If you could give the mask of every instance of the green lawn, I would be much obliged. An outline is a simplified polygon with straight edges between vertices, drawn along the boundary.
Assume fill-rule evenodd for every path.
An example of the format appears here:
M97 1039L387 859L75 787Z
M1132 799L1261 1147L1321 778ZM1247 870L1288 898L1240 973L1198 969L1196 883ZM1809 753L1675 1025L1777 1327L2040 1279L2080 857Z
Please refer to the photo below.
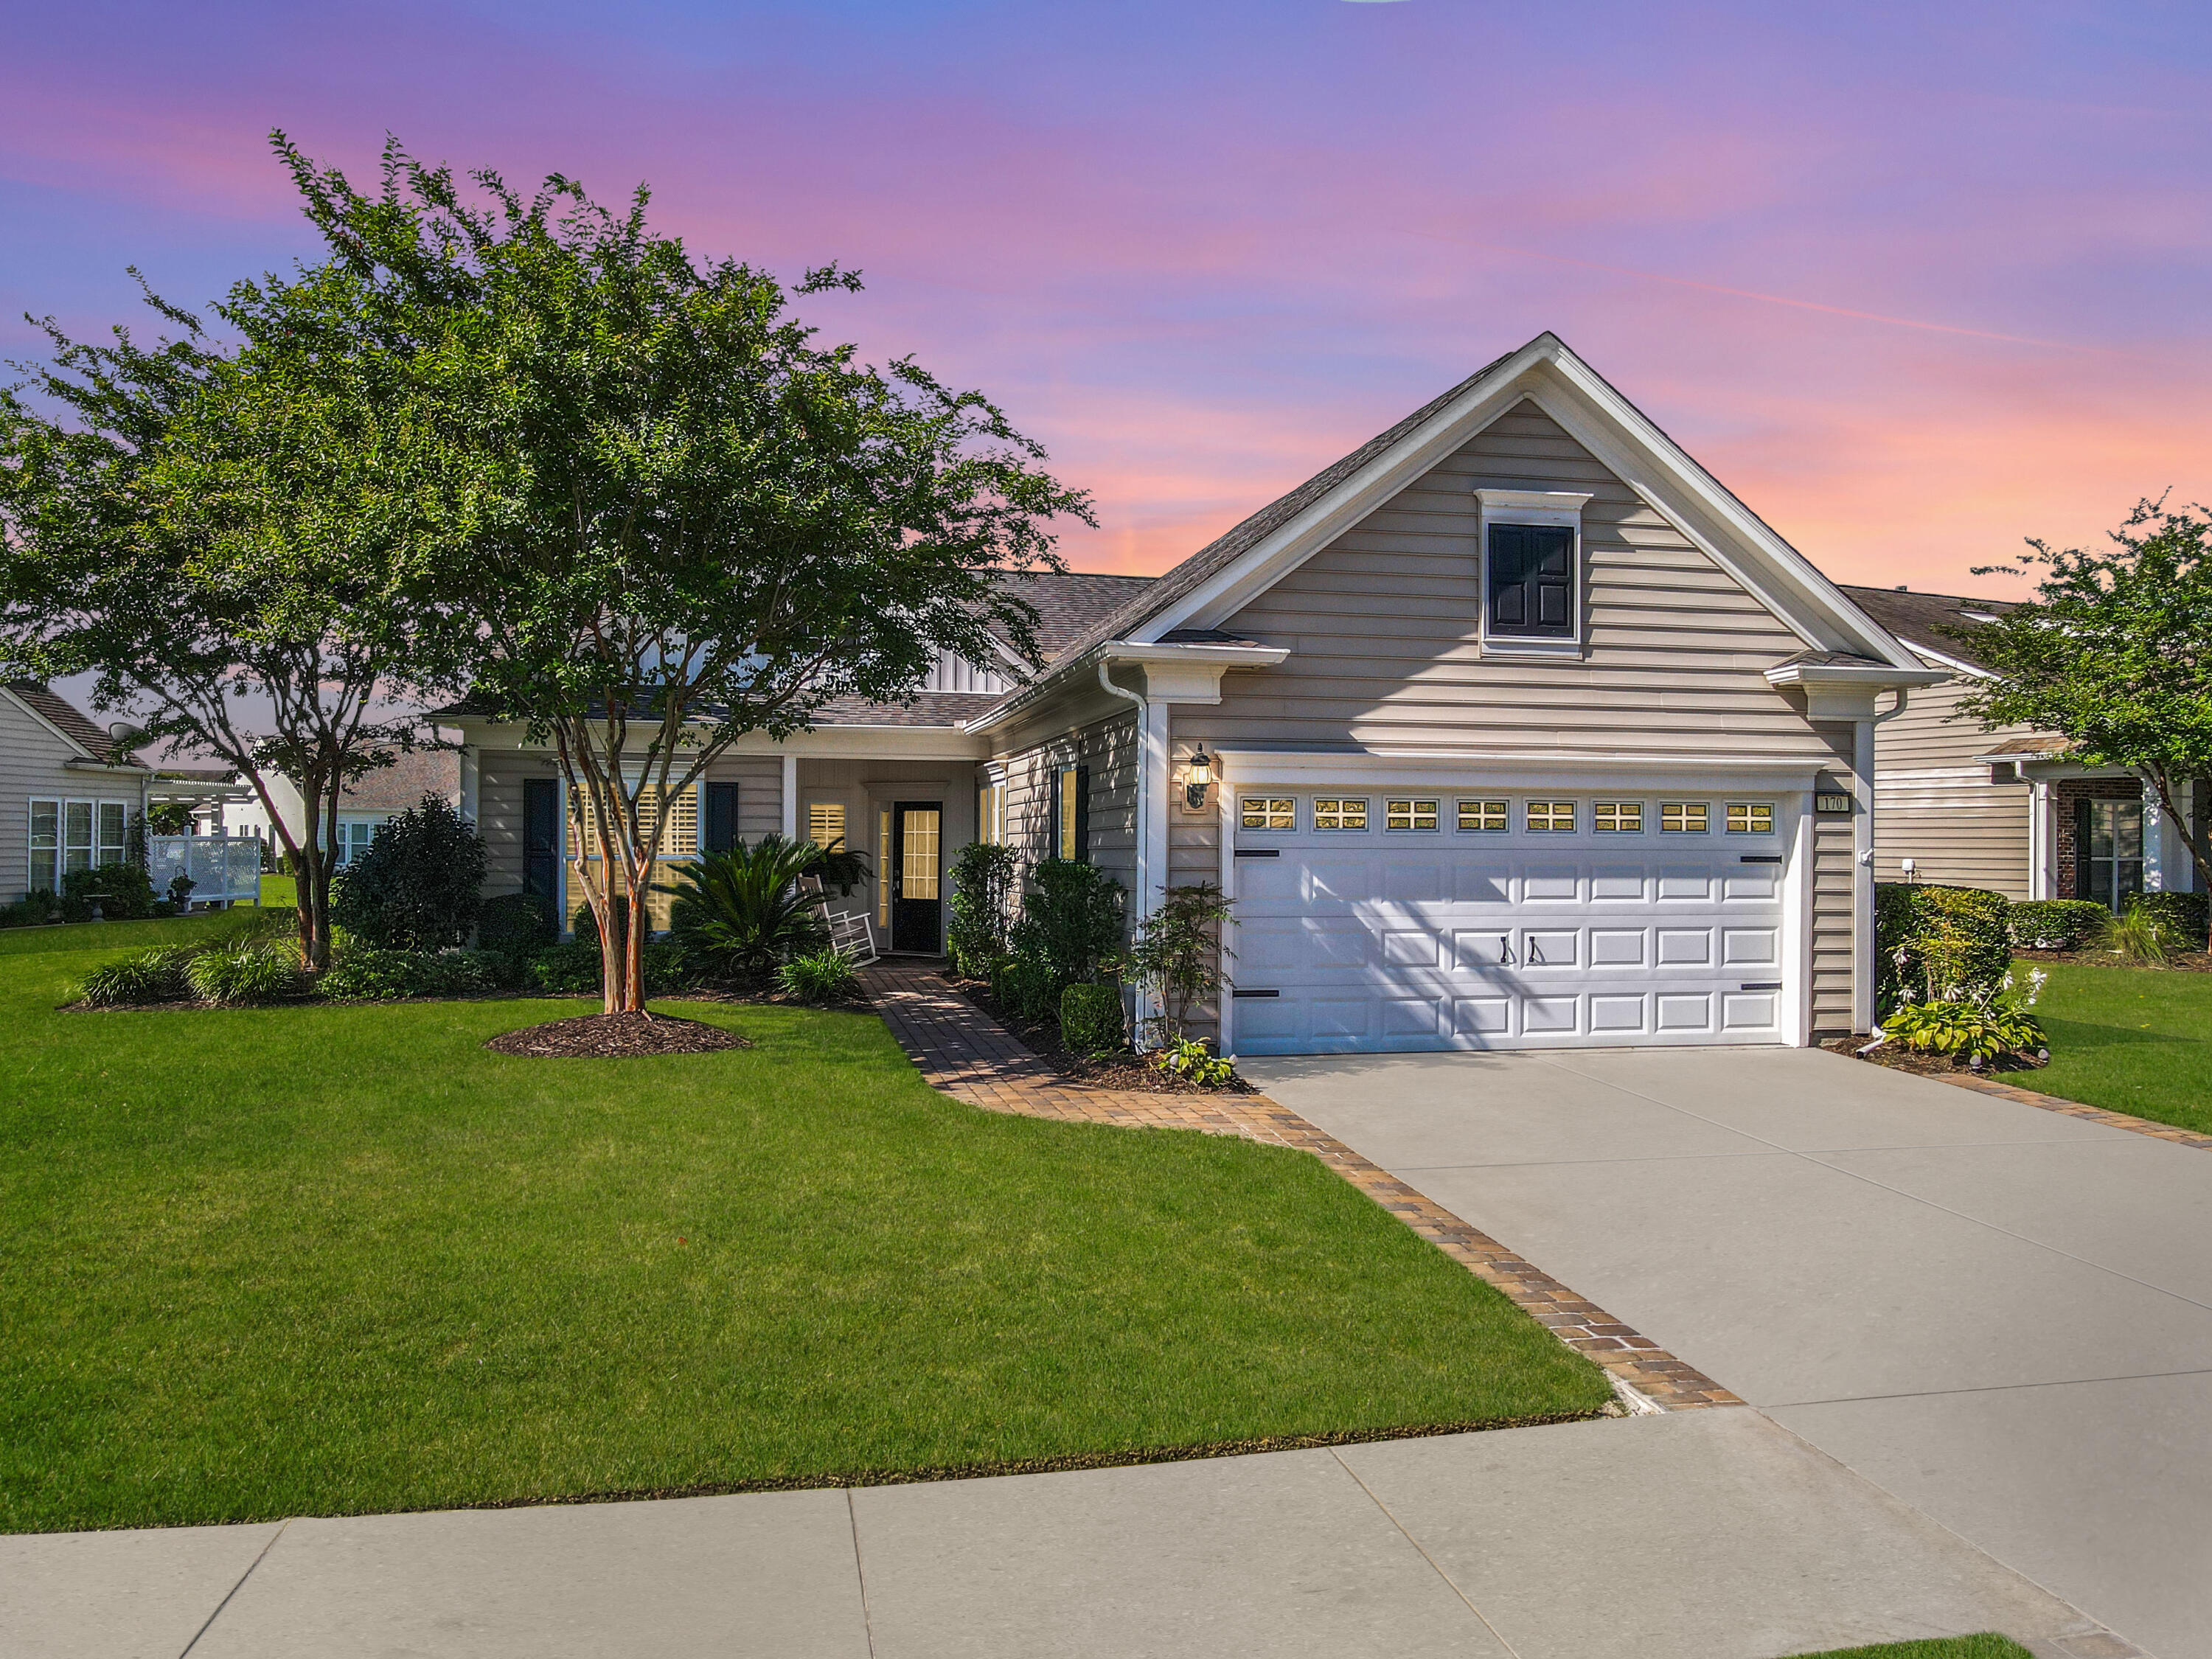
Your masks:
M1602 1374L1306 1155L1231 1139L997 1117L929 1091L872 1017L674 1004L755 1038L752 1050L620 1061L536 1061L485 1052L488 1035L580 1010L556 1000L126 1014L56 1012L76 975L127 947L237 924L224 917L0 933L0 1018L8 1033L0 1112L0 1530L211 1522L688 1489L1593 1412L1608 1397Z
M2172 969L2112 968L2061 963L2016 966L2021 978L2030 965L2046 966L2051 977L2037 1011L2047 1029L2053 1059L2047 1069L2016 1080L2039 1091L2212 1133L2212 975Z
M287 875L265 873L260 878L260 902L263 908L277 907L292 908L297 904L295 878Z
M2029 1650L2001 1635L1987 1633L1955 1638L1931 1639L1826 1651L1820 1654L1800 1656L1800 1659L2034 1659Z

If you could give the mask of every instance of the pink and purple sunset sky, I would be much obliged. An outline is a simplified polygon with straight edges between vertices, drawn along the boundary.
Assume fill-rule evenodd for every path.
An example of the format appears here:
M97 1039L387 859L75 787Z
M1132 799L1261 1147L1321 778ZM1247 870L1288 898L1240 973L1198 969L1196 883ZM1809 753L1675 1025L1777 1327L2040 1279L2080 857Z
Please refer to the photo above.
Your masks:
M0 356L34 355L27 311L84 335L140 318L127 264L180 302L315 251L264 137L282 126L316 157L368 173L387 130L420 156L530 180L558 168L609 200L649 182L659 226L788 276L831 258L865 271L866 294L809 301L805 315L878 357L910 350L945 377L986 389L1098 503L1101 528L1064 538L1079 568L1155 573L1488 359L1552 328L1837 580L2005 595L2020 585L1967 574L2035 537L2094 539L2144 494L2211 500L2212 9L2203 6L1628 4L1234 0L1154 3L10 3L0 59Z

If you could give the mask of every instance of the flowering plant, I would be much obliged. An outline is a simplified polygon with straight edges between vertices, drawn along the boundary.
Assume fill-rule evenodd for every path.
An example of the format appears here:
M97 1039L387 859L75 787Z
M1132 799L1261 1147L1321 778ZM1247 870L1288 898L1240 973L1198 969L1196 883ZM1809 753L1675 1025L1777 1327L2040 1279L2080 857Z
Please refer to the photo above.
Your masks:
M1884 1022L1875 1045L1894 1039L1911 1049L1964 1058L1977 1071L2008 1054L2033 1054L2047 1060L2048 1051L2045 1031L2032 1011L2049 976L2041 969L2033 969L2025 992L2016 988L2014 976L2008 972L1994 989L1969 988L1945 1000L1913 1000L1908 990L1905 1002Z

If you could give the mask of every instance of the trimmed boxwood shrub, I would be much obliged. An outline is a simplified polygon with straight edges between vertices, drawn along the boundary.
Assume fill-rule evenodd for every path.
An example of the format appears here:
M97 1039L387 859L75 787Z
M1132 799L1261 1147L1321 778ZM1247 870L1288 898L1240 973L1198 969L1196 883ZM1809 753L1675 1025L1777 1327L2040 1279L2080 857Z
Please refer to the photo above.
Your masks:
M1073 1054L1099 1055L1121 1051L1126 1045L1124 1015L1120 987L1112 984L1085 983L1068 986L1062 991L1060 1006L1060 1023L1062 1044Z
M502 953L483 950L424 952L355 945L345 951L316 985L317 994L329 999L386 1000L425 996L458 996L498 989L509 977L509 961Z
M1055 1015L1060 982L1047 963L1030 956L1009 956L1000 960L992 969L989 981L994 999L1003 1007L1012 1009L1022 1019L1039 1024Z
M2008 915L2008 930L2014 945L2026 948L2069 950L2096 944L2112 919L2105 905L2084 900L2046 900L2014 902Z
M534 952L521 963L520 981L527 988L554 995L596 994L601 988L600 948L595 939L558 945ZM696 966L686 962L681 948L672 939L647 939L643 945L644 989L647 996L665 995L697 985L701 976Z
M1876 941L1878 992L1884 1008L1896 1006L1908 991L1917 999L1942 1000L1977 991L1994 992L2010 967L2012 944L2007 920L2011 903L2001 895L1982 890L1934 885L1884 884L1876 888Z
M370 845L339 872L332 890L332 921L374 945L388 949L434 951L465 944L477 923L486 856L483 840L441 796L426 793L419 805L393 817L378 830Z
M104 920L142 920L153 916L155 900L150 878L142 865L118 860L84 870L67 872L64 877L64 903L82 906L88 920L93 902L98 902Z
M540 895L510 892L485 900L478 908L477 942L480 948L520 957L556 943L558 933L551 902Z
M2131 898L2130 904L2151 917L2158 925L2167 947L2194 951L2207 947L2208 895L2196 892L2143 892Z

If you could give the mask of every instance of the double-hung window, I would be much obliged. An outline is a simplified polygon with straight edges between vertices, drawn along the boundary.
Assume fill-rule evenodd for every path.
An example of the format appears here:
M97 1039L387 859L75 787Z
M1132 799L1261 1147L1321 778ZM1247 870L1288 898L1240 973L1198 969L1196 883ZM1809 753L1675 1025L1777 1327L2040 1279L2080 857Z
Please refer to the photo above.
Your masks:
M1068 763L1056 769L1054 781L1054 854L1064 861L1090 862L1089 808L1090 769Z
M29 800L27 885L32 891L60 891L65 874L127 860L130 803L118 800L75 800L53 799Z

